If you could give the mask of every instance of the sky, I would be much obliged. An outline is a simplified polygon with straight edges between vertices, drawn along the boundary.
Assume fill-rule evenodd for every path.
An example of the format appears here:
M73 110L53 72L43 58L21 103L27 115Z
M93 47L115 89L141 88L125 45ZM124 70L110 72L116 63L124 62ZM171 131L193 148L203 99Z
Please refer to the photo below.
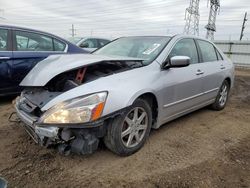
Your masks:
M71 36L71 29L73 23L77 37L90 36L98 36L113 39L120 36L143 35L169 35L182 33L185 25L185 10L189 5L189 0L99 0L20 0L0 0L0 24L17 25L45 31L67 38ZM240 35L244 14L248 11L248 20L246 24L244 40L250 40L250 0L221 0L221 6L216 24L217 28L215 35L215 40L238 40ZM203 37L206 35L205 25L208 23L209 8L207 0L200 0L200 16L199 35Z

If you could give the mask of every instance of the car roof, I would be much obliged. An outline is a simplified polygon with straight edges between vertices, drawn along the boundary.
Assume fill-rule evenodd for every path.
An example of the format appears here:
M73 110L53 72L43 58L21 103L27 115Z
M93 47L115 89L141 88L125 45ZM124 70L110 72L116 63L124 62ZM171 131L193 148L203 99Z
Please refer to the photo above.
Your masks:
M190 38L203 40L208 42L213 43L213 41L211 41L203 37L198 36L194 35L181 34L178 34L174 35L159 35L145 36L141 35L143 36L126 36L117 38L117 39L122 38L137 37L170 37L175 39L176 40L183 38Z
M198 36L194 35L180 34L176 34L174 35L144 35L146 36L142 35L128 36L117 37L120 38L135 37L170 37L183 38L185 37L199 39L206 40L208 40L203 37Z
M89 36L78 36L74 37L69 37L71 38L75 38L84 39L88 39L86 38L91 39L98 39L109 40L110 42L110 39L101 37Z
M55 37L56 38L58 38L66 42L68 42L67 40L63 39L63 38L53 34L46 32L38 30L25 27L10 25L6 25L0 24L0 28L12 29L15 30L15 29L20 30L24 30L34 32L43 34Z

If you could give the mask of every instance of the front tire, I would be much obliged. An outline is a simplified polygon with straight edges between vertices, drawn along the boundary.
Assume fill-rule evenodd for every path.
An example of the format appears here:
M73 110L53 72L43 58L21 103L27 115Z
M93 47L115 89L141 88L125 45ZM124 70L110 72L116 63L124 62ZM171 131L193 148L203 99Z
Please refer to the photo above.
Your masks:
M104 142L107 147L108 148L115 153L122 156L127 156L132 154L138 151L144 144L149 135L151 129L152 121L152 111L150 105L145 100L141 99L137 99L132 106L127 109L123 114L118 116L108 124L108 128L106 136L104 138Z
M222 84L222 86L220 88L219 93L218 93L215 101L214 104L212 104L211 108L218 111L224 109L228 100L229 90L230 90L230 86L227 80L225 80Z

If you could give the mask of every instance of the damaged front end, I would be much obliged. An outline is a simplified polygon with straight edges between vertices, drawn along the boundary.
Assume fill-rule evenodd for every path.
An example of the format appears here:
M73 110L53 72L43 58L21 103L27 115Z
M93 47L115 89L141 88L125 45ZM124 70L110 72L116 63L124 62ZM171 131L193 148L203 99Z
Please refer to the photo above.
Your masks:
M102 102L98 102L97 106L94 104L90 104L85 103L80 107L76 106L76 103L71 101L70 103L60 104L47 111L42 113L39 106L32 103L28 99L30 95L41 95L37 93L31 93L27 92L23 92L22 96L17 98L15 106L17 115L23 123L22 124L28 134L32 137L35 142L47 147L53 145L58 145L59 153L65 154L69 154L71 151L78 154L89 154L96 150L99 142L99 138L103 137L105 133L105 118L100 118L96 119L101 110L99 106ZM47 96L52 98L52 94ZM90 97L87 97L83 99L90 99ZM84 102L81 99L80 102Z
M92 62L87 65L75 65L75 67L70 67L66 70L62 68L53 75L46 79L43 77L45 73L43 68L39 75L39 66L42 67L41 63L47 63L52 67L51 62L40 62L27 76L21 84L25 87L25 88L21 95L16 99L15 108L17 115L20 119L25 129L35 142L43 146L57 145L60 153L67 154L71 152L79 154L89 154L96 150L99 143L99 139L105 136L106 132L106 125L110 117L114 117L117 113L110 114L103 117L102 114L108 94L108 91L95 91L91 93L82 92L77 92L77 97L68 98L56 103L51 107L47 109L43 108L49 103L55 100L65 93L81 86L87 83L92 82L100 78L128 70L134 69L142 66L142 61L136 60L101 60L97 62ZM42 81L36 80L39 76ZM33 84L27 84L24 82L31 83Z

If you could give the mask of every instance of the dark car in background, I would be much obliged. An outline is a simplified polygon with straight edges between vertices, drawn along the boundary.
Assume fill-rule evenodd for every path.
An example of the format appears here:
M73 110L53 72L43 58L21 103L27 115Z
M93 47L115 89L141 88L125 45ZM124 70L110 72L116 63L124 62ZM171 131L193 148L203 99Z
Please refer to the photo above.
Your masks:
M31 29L13 26L0 25L0 96L19 93L22 89L19 84L29 71L40 61L52 54L71 53L87 53L86 51L67 41L59 37L52 34Z

